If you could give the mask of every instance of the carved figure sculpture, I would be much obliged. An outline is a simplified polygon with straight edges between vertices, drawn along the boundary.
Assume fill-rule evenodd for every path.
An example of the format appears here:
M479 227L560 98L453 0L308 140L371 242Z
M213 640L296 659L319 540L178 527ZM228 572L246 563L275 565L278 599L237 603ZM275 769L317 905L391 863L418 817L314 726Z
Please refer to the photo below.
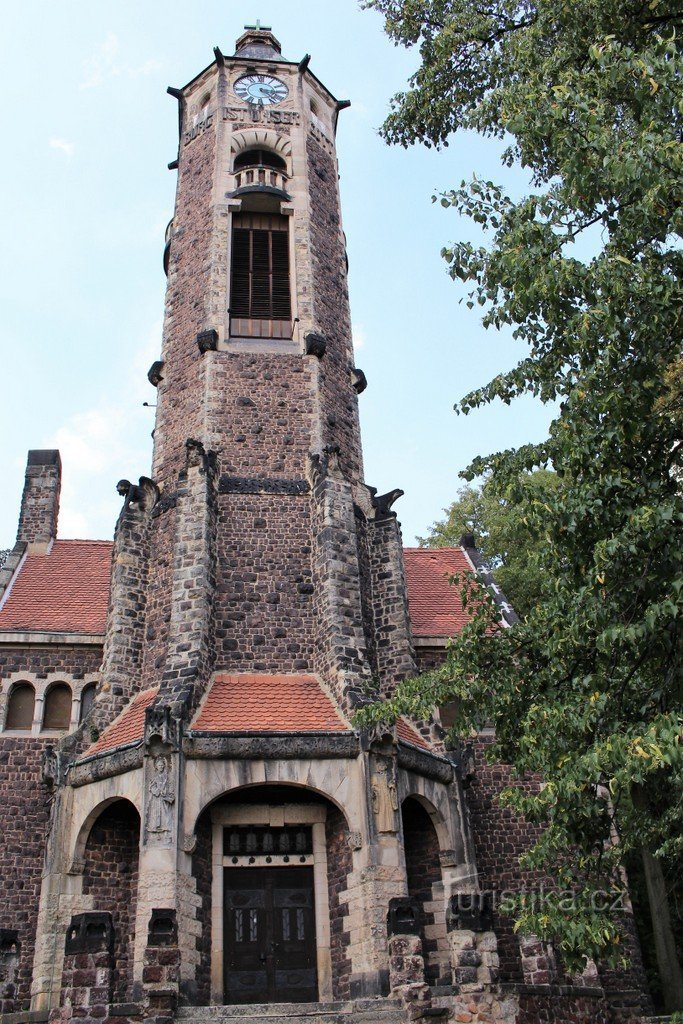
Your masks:
M376 763L372 788L372 805L379 833L396 832L396 813L399 807L396 785L387 765L383 760Z
M168 759L164 756L158 754L154 759L154 774L149 786L149 796L147 816L147 833L152 836L160 837L172 833L173 823L173 805L175 801L175 794L172 792Z

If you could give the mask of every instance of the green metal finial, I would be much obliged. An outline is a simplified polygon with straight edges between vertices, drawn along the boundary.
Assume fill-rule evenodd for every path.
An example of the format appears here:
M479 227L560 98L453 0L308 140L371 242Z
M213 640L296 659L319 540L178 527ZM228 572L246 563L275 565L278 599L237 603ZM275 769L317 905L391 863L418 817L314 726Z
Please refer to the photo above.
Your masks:
M250 30L261 31L272 31L271 26L262 26L258 18L255 25L245 25L244 29L248 31Z

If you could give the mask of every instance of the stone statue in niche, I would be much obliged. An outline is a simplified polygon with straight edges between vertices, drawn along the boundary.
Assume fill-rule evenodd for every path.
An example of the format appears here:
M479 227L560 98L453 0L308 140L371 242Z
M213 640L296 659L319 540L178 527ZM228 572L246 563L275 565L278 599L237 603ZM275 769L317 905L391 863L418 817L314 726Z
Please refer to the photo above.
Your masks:
M389 763L383 759L376 759L374 767L371 792L372 796L372 805L378 833L396 832L396 814L399 808L397 789Z
M173 833L173 826L175 794L173 790L170 766L170 758L162 754L156 754L153 759L152 774L148 790L146 831L148 841L162 843L170 841Z

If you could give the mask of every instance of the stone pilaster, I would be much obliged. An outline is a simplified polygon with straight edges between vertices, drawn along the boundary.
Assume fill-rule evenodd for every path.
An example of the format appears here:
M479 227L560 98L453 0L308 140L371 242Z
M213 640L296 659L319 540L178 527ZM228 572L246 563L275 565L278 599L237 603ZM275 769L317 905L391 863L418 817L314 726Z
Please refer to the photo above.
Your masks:
M351 486L340 471L337 451L331 448L321 457L311 458L312 518L314 545L313 565L316 607L318 661L316 669L328 684L341 708L348 714L352 714L360 697L370 692L373 686L362 624L361 581L358 558L354 506Z
M394 513L389 511L388 515L377 515L369 524L370 569L371 573L377 666L382 695L388 695L398 683L416 672L415 656L412 643L404 569L402 541L400 527Z
M176 538L173 556L171 612L167 657L157 706L181 705L190 715L202 693L202 686L209 678L212 662L211 634L212 630L213 596L215 589L215 551L216 511L215 460L200 442L191 439L186 442L186 463L178 481ZM179 707L174 717L181 715Z
M151 514L158 497L158 490L153 481L143 477L137 486L121 480L118 487L125 500L116 526L112 556L112 569L108 615L99 690L89 721L90 728L102 731L119 713L141 686L142 657L145 633L145 614L149 573L149 558Z

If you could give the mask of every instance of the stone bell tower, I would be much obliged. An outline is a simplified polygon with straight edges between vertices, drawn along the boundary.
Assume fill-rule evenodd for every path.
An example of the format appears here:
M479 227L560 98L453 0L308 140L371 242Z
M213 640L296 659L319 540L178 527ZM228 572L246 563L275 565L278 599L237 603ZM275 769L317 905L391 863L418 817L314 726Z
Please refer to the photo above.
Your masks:
M247 28L229 58L216 47L212 64L181 89L170 89L179 109L178 186L164 257L168 280L162 350L148 375L158 392L152 478L118 483L124 502L115 533L109 608L99 689L88 719L64 744L53 767L55 833L67 837L49 849L43 885L34 984L35 1007L68 1003L69 960L63 949L64 930L87 943L87 914L106 916L115 889L128 917L98 924L113 950L119 999L166 1006L380 999L390 993L389 920L406 921L406 899L420 889L430 930L427 973L433 982L450 971L444 902L453 892L476 890L476 874L457 771L429 726L406 722L375 732L356 728L354 711L415 671L399 526L391 506L402 491L381 495L364 483L357 404L366 380L353 359L335 140L340 103L312 72L308 60L287 61L269 28ZM105 876L94 836L106 846L108 814L116 843L128 836L127 888Z

